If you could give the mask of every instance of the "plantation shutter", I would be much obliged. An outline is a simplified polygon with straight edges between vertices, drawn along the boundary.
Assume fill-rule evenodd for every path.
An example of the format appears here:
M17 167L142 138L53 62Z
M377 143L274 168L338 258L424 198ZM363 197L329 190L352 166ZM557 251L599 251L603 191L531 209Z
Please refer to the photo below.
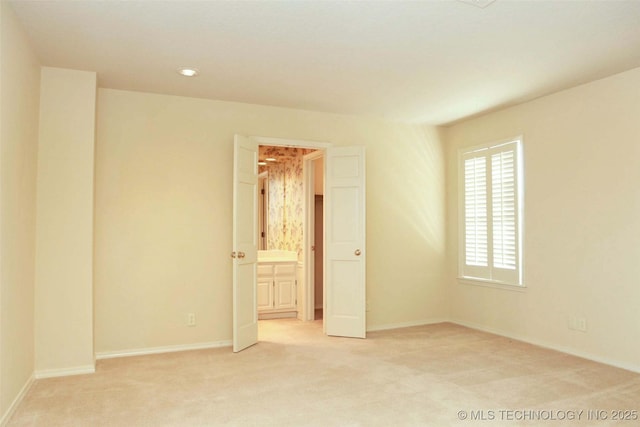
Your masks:
M462 154L462 160L464 187L462 226L461 230L463 234L461 272L462 276L520 285L520 244L519 227L520 209L518 189L518 140L494 146L471 150Z
M483 277L488 274L488 255L489 251L488 238L488 225L487 160L486 156L473 156L464 160L464 179L465 191L464 204L465 240L464 244L465 256L465 274Z
M500 151L491 154L491 169L492 229L492 279L507 282L518 282L518 276L518 211L516 161L516 148L515 143L495 149Z

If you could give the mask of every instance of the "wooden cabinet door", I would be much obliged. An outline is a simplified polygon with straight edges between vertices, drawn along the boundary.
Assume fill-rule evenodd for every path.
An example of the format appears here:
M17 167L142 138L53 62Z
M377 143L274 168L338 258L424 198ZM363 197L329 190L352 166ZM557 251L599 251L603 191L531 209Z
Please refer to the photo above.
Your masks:
M276 265L274 270L275 290L275 309L296 309L296 263L288 263L286 264Z
M257 306L259 311L264 310L269 310L274 308L274 297L273 293L274 289L274 283L272 277L266 278L262 277L258 277L257 284Z
M258 311L270 310L274 308L274 266L271 264L258 264L257 271L257 305Z
M282 309L296 309L296 284L295 277L286 277L280 278L276 277L275 281L276 295L276 304L274 308L279 310Z

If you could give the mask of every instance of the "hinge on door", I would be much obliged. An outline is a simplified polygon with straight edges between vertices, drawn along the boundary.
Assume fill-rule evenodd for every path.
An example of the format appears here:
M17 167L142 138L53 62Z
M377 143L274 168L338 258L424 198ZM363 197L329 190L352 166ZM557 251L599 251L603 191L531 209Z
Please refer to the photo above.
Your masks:
M265 190L263 187L261 190L261 194L264 195L265 194Z
M263 232L265 231L261 232L261 237L264 238L265 236L265 232Z

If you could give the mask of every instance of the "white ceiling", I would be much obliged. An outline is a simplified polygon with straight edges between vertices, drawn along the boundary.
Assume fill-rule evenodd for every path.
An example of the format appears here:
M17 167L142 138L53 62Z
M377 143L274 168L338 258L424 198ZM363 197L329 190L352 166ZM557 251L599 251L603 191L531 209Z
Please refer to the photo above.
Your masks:
M11 1L44 65L98 71L100 87L153 92L338 113L382 116L389 119L432 124L444 124L640 66L640 1L528 1L498 0L481 9L462 1L179 1L23 1ZM200 77L189 79L175 73L180 65L200 68Z

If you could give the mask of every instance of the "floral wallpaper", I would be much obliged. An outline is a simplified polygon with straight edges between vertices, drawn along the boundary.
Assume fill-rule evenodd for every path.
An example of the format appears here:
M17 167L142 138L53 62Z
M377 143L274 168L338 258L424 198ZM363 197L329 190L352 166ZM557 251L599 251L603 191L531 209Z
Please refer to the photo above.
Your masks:
M269 195L268 222L268 235L267 248L272 249L296 251L300 257L302 253L303 239L303 208L304 204L303 193L304 186L303 181L303 156L315 150L292 147L282 147L260 146L259 151L259 158L262 160L268 157L277 158L276 162L268 162L266 166L260 166L259 172L268 171Z

